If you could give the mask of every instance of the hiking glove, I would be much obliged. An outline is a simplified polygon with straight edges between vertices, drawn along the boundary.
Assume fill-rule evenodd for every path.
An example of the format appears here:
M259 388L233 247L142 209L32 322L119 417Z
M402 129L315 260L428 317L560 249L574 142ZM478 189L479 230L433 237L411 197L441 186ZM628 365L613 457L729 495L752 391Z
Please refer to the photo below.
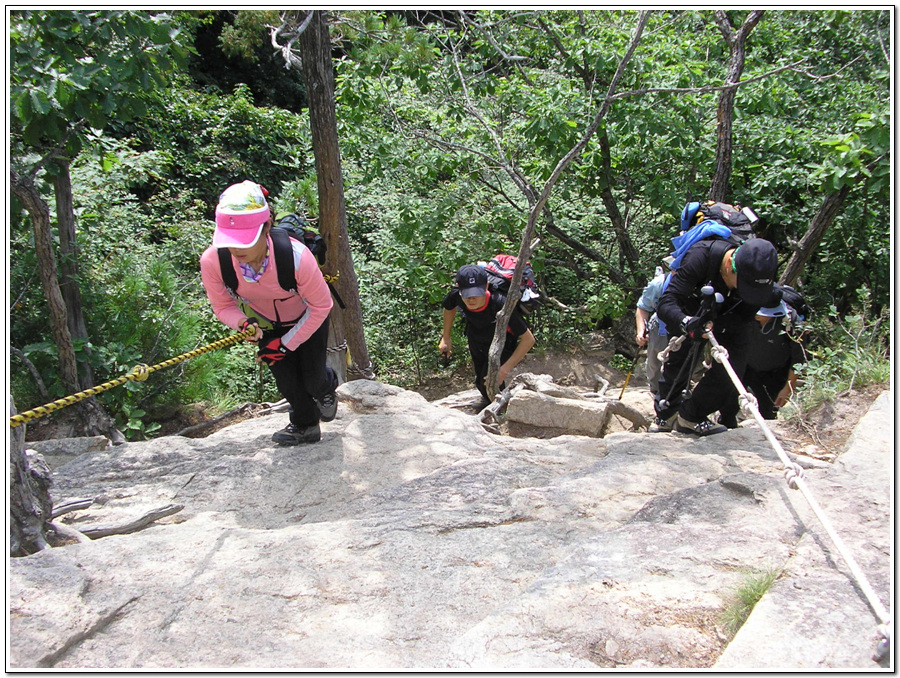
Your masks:
M264 344L259 347L258 355L260 359L270 365L283 359L288 351L283 345L280 338L275 338Z
M700 341L703 339L703 335L706 331L707 319L699 316L687 316L682 320L681 327L684 334L694 341Z
M251 327L255 327L259 331L259 321L255 317L251 317L244 320L240 327L240 331L243 332ZM245 340L255 343L258 341L255 335Z

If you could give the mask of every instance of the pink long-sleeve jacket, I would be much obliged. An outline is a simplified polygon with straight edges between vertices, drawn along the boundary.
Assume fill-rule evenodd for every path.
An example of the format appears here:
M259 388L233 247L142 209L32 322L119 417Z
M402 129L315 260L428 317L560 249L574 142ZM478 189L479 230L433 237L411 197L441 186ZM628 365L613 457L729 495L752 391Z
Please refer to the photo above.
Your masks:
M284 323L297 322L281 339L282 343L288 350L294 350L307 340L327 319L333 304L330 290L319 269L314 255L302 244L292 239L297 294L288 293L279 285L271 238L267 237L270 258L266 270L258 282L247 282L240 273L240 267L232 257L238 280L237 295L263 318ZM247 317L227 288L223 280L216 247L210 247L200 256L201 278L214 312L218 319L232 329L238 329Z

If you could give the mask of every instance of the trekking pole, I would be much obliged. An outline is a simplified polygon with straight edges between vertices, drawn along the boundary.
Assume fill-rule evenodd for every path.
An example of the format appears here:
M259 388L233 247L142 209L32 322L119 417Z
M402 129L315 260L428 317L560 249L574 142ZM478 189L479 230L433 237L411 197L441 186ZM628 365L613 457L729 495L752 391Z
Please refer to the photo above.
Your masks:
M684 361L675 379L672 383L666 398L660 400L660 407L664 409L669 406L672 393L676 384L680 382L689 361L690 363L690 370L688 373L686 383L682 393L683 398L690 398L690 382L696 366L697 359L699 355L701 345L701 341L695 341L690 349L692 352L689 360ZM717 295L711 285L706 285L701 288L702 299L700 307L696 316L703 317L708 316L711 321L715 316L715 309L713 302L721 303L722 299L718 299L722 295Z
M881 623L878 628L881 637L875 655L876 660L883 658L890 649L891 618L861 569L824 513L803 478L803 469L791 460L766 423L759 411L756 398L747 392L728 359L728 352L716 339L711 330L708 334L712 349L713 359L722 364L738 392L742 409L752 415L785 467L784 475L789 488L800 490L846 563L857 583L867 599L871 608Z
M640 349L638 349L632 362L623 385L622 389L618 398L621 401L628 384L635 368L637 362L640 356Z
M115 379L33 409L14 415L10 417L10 427L14 428L63 408L104 392L131 381L146 381L150 374L158 370L164 369L199 355L226 347L243 339L253 337L256 331L256 326L251 326L244 331L152 366L144 364L138 364L128 373Z

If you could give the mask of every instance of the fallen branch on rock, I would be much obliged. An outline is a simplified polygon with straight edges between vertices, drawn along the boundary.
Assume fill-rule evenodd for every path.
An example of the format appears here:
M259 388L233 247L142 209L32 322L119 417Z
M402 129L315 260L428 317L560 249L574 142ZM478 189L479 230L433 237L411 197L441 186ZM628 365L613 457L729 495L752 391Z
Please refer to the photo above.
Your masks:
M255 403L247 402L237 408L231 410L213 419L190 426L178 432L174 435L186 437L194 437L214 427L220 423L231 418L248 413L254 416L257 414L256 408L260 408L265 409L265 405L260 405Z
M172 515L181 511L185 506L178 504L171 504L161 508L152 510L135 520L124 523L109 525L102 525L86 526L79 529L80 532L91 539L97 539L108 536L119 534L126 534L137 531L162 518Z
M59 504L53 506L51 516L51 520L70 512L87 508L94 503L94 499L90 498L80 498L67 500Z

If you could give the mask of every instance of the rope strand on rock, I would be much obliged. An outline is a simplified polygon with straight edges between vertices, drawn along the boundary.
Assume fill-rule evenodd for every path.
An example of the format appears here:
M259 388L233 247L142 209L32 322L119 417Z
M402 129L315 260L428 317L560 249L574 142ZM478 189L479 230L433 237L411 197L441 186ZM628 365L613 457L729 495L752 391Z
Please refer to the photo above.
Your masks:
M785 467L785 478L790 488L799 490L807 501L847 565L852 575L881 624L877 629L882 638L879 648L879 653L890 641L891 616L878 597L866 576L853 557L814 497L803 476L803 469L791 460L766 423L759 411L755 397L748 393L730 363L727 350L719 344L711 330L708 334L714 360L722 364L738 392L742 409L752 415Z

